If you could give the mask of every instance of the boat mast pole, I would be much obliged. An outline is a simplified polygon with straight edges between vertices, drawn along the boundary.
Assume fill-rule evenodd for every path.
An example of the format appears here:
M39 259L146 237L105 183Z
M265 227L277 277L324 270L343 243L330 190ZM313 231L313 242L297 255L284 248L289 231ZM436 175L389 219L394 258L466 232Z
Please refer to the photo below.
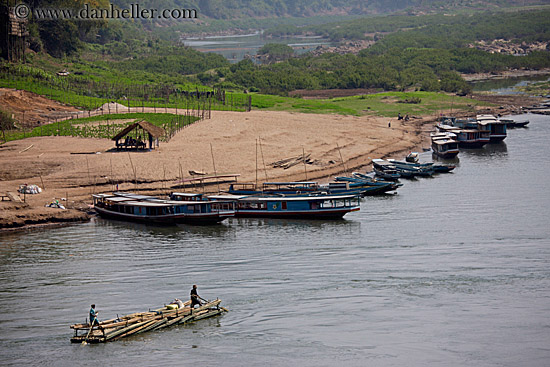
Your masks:
M341 151L339 146L337 142L337 146L341 160L343 168L344 168L344 172L346 176L348 175L346 166L345 165L344 161L342 157Z
M255 175L256 173L256 189L258 189L258 140L256 139L256 170Z
M211 153L213 163L214 175L216 176L216 180L218 189L218 193L220 193L220 189L219 182L217 175L217 173L215 163L213 151L212 143L210 143Z
M302 158L304 166L305 177L305 181L309 180L308 179L307 174L307 169L305 157L305 151L303 146L302 145L303 154Z
M262 145L260 136L258 139L260 148L260 150L262 158L262 164L263 162L265 176L266 182L270 181L268 180L267 171L264 158Z

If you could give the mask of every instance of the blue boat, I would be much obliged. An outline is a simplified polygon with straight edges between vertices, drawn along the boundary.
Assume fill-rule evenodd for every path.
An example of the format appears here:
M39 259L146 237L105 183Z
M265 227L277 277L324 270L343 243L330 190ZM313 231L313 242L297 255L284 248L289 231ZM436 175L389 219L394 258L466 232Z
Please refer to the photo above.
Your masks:
M360 210L360 195L302 195L252 195L250 196L242 195L221 194L209 196L210 200L231 201L236 202L236 208L235 217L242 217L283 218L306 219L340 219L347 213Z
M433 162L419 163L411 163L393 160L393 159L388 160L394 164L403 166L416 167L422 170L428 171L430 174L435 173L446 173L452 171L457 166L453 165L435 164Z
M363 190L362 195L365 196L369 196L383 194L390 191L393 191L403 185L394 182L382 181L374 180L369 178L348 177L340 176L335 178L335 181L344 183L347 183L350 190L358 189ZM330 190L331 193L338 193L334 190Z
M373 159L372 161L373 165L373 169L376 174L381 175L385 173L389 173L394 174L394 172L398 173L401 178L414 178L416 172L411 170L403 169L398 167L392 163L381 159Z
M325 185L321 185L317 182L305 181L299 181L295 182L265 182L259 191L254 183L249 183L231 184L227 192L234 195L275 195L279 194L290 195L313 194L336 194L341 195L345 194L354 195L358 194L362 196L375 195L394 190L398 187L393 183L386 182L374 184L366 181L359 182L355 181L348 185L343 184L340 182L332 182Z
M235 195L247 195L270 194L293 194L310 193L320 191L320 187L317 182L305 181L298 181L294 182L264 182L260 190L255 183L244 183L230 184L228 192Z
M116 192L111 194L96 194L92 196L93 200L94 210L101 216L106 218L154 224L174 225L175 224L190 224L205 225L218 223L229 217L235 216L235 204L231 201L213 201L196 197L192 200L165 200L157 197L128 193Z

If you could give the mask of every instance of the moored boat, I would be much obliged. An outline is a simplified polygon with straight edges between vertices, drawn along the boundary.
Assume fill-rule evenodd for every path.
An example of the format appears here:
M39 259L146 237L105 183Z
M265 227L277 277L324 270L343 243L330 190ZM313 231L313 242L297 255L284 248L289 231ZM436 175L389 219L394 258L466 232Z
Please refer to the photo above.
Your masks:
M441 132L453 133L457 136L457 140L459 147L468 148L481 148L485 145L490 141L490 131L486 130L481 131L476 129L463 129L456 127L448 125L437 125L436 128Z
M455 157L459 154L459 150L458 143L456 139L456 134L450 133L438 132L440 133L432 133L431 136L432 148L432 152L436 155L445 159L451 159Z
M393 174L394 172L399 174L403 178L413 178L417 173L413 170L403 169L398 167L392 163L381 159L373 159L372 161L374 173L375 172L378 174L382 175L386 173L390 173Z
M492 143L499 142L503 140L507 137L506 129L507 125L505 122L498 120L495 116L486 114L484 115L477 115L476 120L480 127L485 127L485 129L490 131L490 142Z
M221 194L208 196L211 200L230 201L235 202L236 206L235 217L242 217L286 218L305 219L341 219L346 213L360 210L360 195L356 194L352 195L313 194L307 195L266 195L268 194L245 196L247 195L241 195Z
M509 118L499 118L498 120L506 124L506 128L520 128L527 127L528 123L529 125L529 120L517 121L513 119Z
M419 153L417 152L410 152L406 157L406 162L415 163L419 161Z
M111 194L97 194L93 195L93 203L95 211L101 216L107 218L154 224L163 224L167 225L180 224L192 224L205 225L218 223L235 214L234 204L229 201L225 202L217 201L216 202L196 197L191 200L166 200L151 196L119 192Z
M417 168L420 172L424 172L419 175L430 175L434 173L444 173L452 171L456 166L452 165L434 164L433 162L419 163L411 163L407 162L397 161L393 159L389 159L389 162L394 164L398 167L408 168L407 167L413 168Z

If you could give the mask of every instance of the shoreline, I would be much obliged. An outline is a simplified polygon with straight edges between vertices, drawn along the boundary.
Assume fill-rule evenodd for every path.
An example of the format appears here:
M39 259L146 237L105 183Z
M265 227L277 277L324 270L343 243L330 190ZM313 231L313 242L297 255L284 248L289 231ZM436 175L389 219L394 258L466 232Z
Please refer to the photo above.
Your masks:
M545 69L533 70L518 69L514 70L507 70L499 72L484 73L466 74L460 74L463 79L468 82L474 82L487 80L502 79L520 77L540 75L545 75L550 74L550 68L543 68Z
M237 182L276 181L314 180L327 183L331 177L356 170L365 170L374 158L399 158L411 151L422 151L430 145L429 134L435 121L434 116L414 117L406 123L395 118L364 116L323 115L276 111L254 111L248 112L213 111L211 119L201 121L181 131L167 143L161 143L159 148L149 152L112 152L113 144L112 140L69 137L37 137L14 141L0 145L0 193L13 192L22 184L44 185L42 194L26 195L27 204L0 201L0 233L63 225L90 220L91 193L112 192L116 181L120 191L132 191L162 196L176 190L182 178L189 178L188 170L214 173L213 162L217 174L230 173L241 174ZM312 164L295 166L286 170L270 166L271 162L301 155L303 151L311 156ZM480 110L479 113L514 113L520 105L508 102L508 108L498 107ZM69 210L44 208L44 204L59 199ZM261 156L258 148L258 168L256 172L256 140L261 138ZM207 186L209 192L217 192L217 184ZM526 102L510 95L511 101ZM227 188L227 184L220 184L222 190Z

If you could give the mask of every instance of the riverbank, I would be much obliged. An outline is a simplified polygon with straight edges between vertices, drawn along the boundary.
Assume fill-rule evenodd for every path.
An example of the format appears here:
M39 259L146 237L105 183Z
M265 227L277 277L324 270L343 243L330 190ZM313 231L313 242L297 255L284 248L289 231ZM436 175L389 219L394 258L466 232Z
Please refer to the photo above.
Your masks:
M158 149L150 152L112 152L113 142L106 139L88 139L69 137L38 137L9 142L0 146L0 160L1 172L0 193L13 192L22 184L37 184L45 190L38 195L26 195L27 207L23 210L0 202L1 213L0 228L22 227L21 223L44 221L44 206L55 199L72 207L87 209L92 193L113 191L113 183L118 183L119 189L154 194L168 194L181 182L181 171L185 179L190 177L187 171L194 170L214 174L213 162L217 173L240 173L239 182L255 182L257 173L259 181L302 180L306 178L303 164L286 169L272 167L272 162L301 155L304 150L312 162L305 168L308 180L328 181L333 175L366 167L373 158L399 156L411 150L421 149L423 127L427 120L420 118L406 122L394 120L388 128L389 119L384 117L305 114L274 111L254 111L246 113L213 111L212 118L193 125L179 133L167 143L162 143ZM49 213L63 213L60 218L72 215L62 210L47 208ZM217 191L217 185L212 185L206 190ZM256 172L256 149L258 149L258 170ZM83 219L75 209L74 218ZM261 138L261 146L256 147L257 138ZM55 214L50 220L56 223Z
M114 143L107 139L88 139L62 136L29 138L0 145L0 193L15 192L21 184L35 184L43 187L43 192L36 195L26 195L26 205L14 205L8 201L0 202L0 229L26 228L30 226L90 219L87 214L93 193L108 192L117 189L159 195L180 189L181 178L187 179L191 170L215 174L231 173L240 174L238 182L312 180L326 182L336 175L357 170L366 170L373 158L400 158L408 152L429 147L429 131L432 130L435 116L417 116L406 122L395 118L370 116L351 116L328 114L313 114L279 111L255 111L248 112L232 112L212 111L212 118L188 127L152 152L113 152ZM479 106L479 113L512 114L525 100L509 98L508 104L490 108ZM273 167L272 163L283 159L300 156L304 153L310 156L311 164L295 166L288 169ZM52 200L58 200L70 210L44 208ZM218 191L216 184L203 187L185 188L194 191ZM494 104L496 96L486 96ZM221 184L219 189L226 190L227 184ZM455 109L453 115L462 114ZM256 146L258 138L262 143Z
M544 68L539 70L523 69L517 69L501 71L497 72L485 73L461 74L462 78L467 81L477 81L493 79L499 79L519 77L523 77L539 75L543 75L550 74L550 68Z

